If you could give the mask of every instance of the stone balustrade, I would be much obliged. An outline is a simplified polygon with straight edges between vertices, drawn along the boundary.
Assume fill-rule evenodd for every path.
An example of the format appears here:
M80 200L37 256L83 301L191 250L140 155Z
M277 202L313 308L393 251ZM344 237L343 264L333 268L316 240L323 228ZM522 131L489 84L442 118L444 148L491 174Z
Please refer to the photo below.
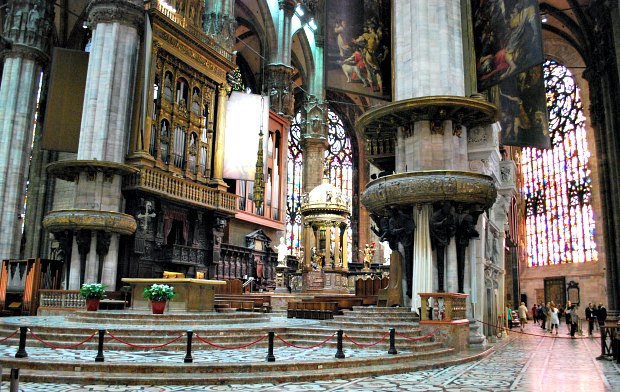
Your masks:
M125 177L123 187L124 190L134 190L138 189L156 193L172 199L192 204L203 207L207 206L211 208L233 213L237 210L238 200L238 196L231 194L181 178L174 177L172 174L160 171L150 168L142 168L139 173Z
M86 304L86 300L80 294L79 290L39 290L39 308L53 308L76 309L85 308Z
M427 304L426 312L423 308L420 315L422 321L444 321L448 322L466 319L466 299L469 294L451 293L419 293L422 305Z

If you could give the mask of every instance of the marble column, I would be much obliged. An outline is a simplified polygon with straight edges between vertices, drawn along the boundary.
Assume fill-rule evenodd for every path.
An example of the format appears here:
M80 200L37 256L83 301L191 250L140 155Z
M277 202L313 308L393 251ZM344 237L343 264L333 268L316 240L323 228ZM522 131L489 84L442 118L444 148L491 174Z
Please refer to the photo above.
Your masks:
M130 127L131 112L140 35L144 20L142 2L138 0L92 0L87 10L90 25L93 29L91 50L87 74L79 144L77 160L94 160L102 162L124 163ZM99 172L81 172L77 180L74 208L98 211L122 212L123 200L121 189L121 174ZM118 263L117 247L105 247L105 252L100 251L102 238L93 231L84 271L71 271L69 289L77 289L81 283L99 281L100 270L104 272L101 281L114 288L116 283L116 271ZM119 234L111 232L109 242L118 244ZM73 252L71 266L77 265L75 258L85 257L78 252Z
M277 35L277 46L274 51L274 55L266 68L266 88L265 93L269 95L270 99L270 108L277 113L286 116L293 116L293 96L291 88L291 79L293 72L293 68L291 65L291 44L292 38L291 23L295 8L296 2L292 0L278 0L276 31Z
M224 136L226 127L226 109L228 93L227 90L227 85L222 85L218 87L217 98L217 106L218 104L215 134L215 145L212 177L210 181L210 185L224 191L228 188L223 179L224 156L225 140Z
M0 204L2 208L0 215L0 259L19 257L25 192L34 127L37 98L43 67L49 62L50 36L52 29L54 2L50 0L13 0L8 2L8 9L5 20L4 37L12 43L4 42L8 48L2 54L4 64L0 92Z

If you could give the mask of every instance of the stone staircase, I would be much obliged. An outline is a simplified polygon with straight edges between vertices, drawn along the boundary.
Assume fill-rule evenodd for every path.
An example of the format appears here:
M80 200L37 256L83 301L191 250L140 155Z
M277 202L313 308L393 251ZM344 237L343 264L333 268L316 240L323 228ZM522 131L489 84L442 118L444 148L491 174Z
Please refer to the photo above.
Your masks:
M273 383L339 378L350 378L423 369L459 363L472 359L471 355L455 354L453 349L445 348L431 336L412 341L422 335L415 315L406 309L357 307L331 320L300 322L289 322L286 318L254 313L168 314L156 316L134 312L78 312L66 317L66 323L43 322L30 326L35 335L49 344L64 346L79 343L102 327L121 340L140 346L162 345L183 334L190 328L194 333L193 348L194 357L202 356L193 363L183 363L187 340L185 336L173 343L150 351L139 347L132 347L106 336L104 342L104 352L136 356L130 361L114 361L114 355L107 356L105 362L95 362L93 353L91 359L72 360L70 354L55 360L38 359L36 350L44 345L29 334L26 347L32 351L27 358L14 358L19 338L15 336L0 343L5 352L0 358L4 380L12 367L20 368L20 379L24 382L40 382L90 384L165 385ZM305 357L303 349L297 357L285 354L285 350L294 351L277 338L273 343L277 362L266 362L268 339L264 339L250 348L216 353L225 359L213 360L208 359L216 349L200 341L196 336L220 346L238 346L258 340L270 331L290 344L303 347L317 346L341 328L344 333L343 346L348 358L335 359L337 341L335 337L318 348L306 351L321 350L322 357ZM396 328L396 355L388 355L389 339L386 335L389 328ZM0 318L0 339L14 333L18 325L4 322ZM167 360L153 361L141 356L144 351L167 355ZM73 350L97 350L97 335L92 340ZM239 359L247 355L258 360ZM21 317L23 323L30 318Z

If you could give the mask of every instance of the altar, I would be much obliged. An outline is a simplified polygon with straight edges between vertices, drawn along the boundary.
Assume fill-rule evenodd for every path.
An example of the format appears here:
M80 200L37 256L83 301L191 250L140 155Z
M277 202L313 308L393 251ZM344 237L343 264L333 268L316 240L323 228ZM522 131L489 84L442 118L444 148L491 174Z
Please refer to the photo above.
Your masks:
M153 284L166 284L174 287L175 296L173 300L169 301L166 309L171 312L209 312L214 311L214 301L215 287L218 285L225 285L226 281L185 278L177 278L167 279L155 278L151 279L145 278L122 278L122 282L130 284L132 288L132 309L139 310L151 310L150 301L144 298L143 293L144 289Z

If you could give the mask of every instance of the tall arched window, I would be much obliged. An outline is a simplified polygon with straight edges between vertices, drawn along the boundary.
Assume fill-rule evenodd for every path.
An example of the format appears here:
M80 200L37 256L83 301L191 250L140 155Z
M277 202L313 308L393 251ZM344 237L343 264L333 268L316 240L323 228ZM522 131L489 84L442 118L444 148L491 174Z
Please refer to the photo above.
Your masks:
M572 74L567 68L550 59L544 65L544 72L552 149L546 150L531 148L525 148L522 155L523 189L526 205L526 228L528 259L528 266L538 266L596 261L598 257L594 238L595 232L594 216L591 201L591 173L588 163L590 155L586 137L586 120L583 112L579 89Z
M287 181L286 228L286 242L289 247L291 254L297 254L301 245L301 223L300 204L302 189L302 162L303 156L300 145L301 137L301 116L298 112L291 125L288 142ZM328 136L329 148L325 153L325 167L329 172L331 184L341 189L344 198L351 200L352 196L353 161L351 143L346 133L341 119L332 111L328 109ZM352 231L350 226L347 231L348 261L351 261L351 239Z

